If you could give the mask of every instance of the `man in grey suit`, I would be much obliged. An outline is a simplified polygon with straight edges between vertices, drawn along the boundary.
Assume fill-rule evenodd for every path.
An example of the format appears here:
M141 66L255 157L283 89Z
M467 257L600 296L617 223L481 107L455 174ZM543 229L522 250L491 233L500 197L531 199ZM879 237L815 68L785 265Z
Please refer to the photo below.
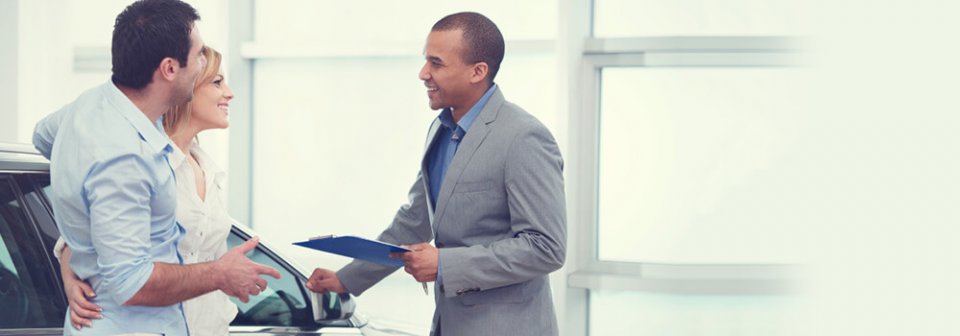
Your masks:
M395 256L404 259L406 271L422 282L435 281L436 306L431 335L558 335L557 322L547 274L562 267L565 257L566 226L561 154L553 136L538 120L519 107L506 101L494 79L504 55L504 40L496 25L481 14L465 12L450 15L437 22L428 36L424 51L426 62L419 75L426 85L431 109L442 111L430 128L420 172L409 193L409 203L399 209L392 223L379 237L381 241L405 245L413 251ZM355 260L336 273L317 267L306 286L315 291L360 294L398 268Z

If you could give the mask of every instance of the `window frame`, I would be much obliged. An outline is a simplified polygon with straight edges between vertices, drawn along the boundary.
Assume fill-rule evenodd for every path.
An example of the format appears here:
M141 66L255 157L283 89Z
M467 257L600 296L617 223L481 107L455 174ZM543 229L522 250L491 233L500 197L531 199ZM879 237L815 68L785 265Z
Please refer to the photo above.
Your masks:
M573 288L653 291L684 293L768 294L790 292L790 279L796 278L797 266L782 264L688 264L604 261L599 258L599 189L601 94L602 70L609 67L788 67L799 66L802 38L782 36L742 36L696 37L685 36L681 37L591 38L585 40L579 71L580 110L586 113L571 114L571 138L580 140L573 146L578 160L571 162L577 173L572 178L578 192L575 198L586 201L577 203L577 217L569 223L578 226L577 251L583 258L577 270L568 275L568 286Z

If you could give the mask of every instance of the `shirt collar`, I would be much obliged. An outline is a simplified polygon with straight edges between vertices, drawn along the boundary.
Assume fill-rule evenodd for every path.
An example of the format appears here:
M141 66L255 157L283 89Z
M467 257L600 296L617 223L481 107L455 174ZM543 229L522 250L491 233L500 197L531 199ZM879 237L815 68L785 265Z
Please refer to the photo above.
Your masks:
M181 169L181 165L187 164L186 159L186 155L191 154L195 157L202 170L215 179L224 179L226 172L218 166L206 152L199 145L197 141L193 139L189 146L189 152L185 153L175 146L169 156L170 165L175 171L179 171Z
M456 129L458 125L463 131L463 133L466 133L476 118L488 102L494 91L496 91L497 85L494 83L486 92L460 120L459 122L455 124L452 117L452 112L450 108L444 109L439 116L441 123L451 129Z
M134 105L132 101L117 88L115 84L108 80L104 87L104 95L109 103L114 106L119 113L123 117L136 129L143 140L153 149L159 154L168 154L173 151L173 147L169 139L163 131L162 118L153 123Z

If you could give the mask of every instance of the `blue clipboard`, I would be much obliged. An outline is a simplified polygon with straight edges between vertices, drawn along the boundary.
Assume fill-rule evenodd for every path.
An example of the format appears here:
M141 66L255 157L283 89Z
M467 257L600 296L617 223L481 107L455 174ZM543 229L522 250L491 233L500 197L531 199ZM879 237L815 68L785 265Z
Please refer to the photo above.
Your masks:
M343 236L335 236L331 235L314 238L306 241L292 243L295 245L371 262L389 266L402 267L404 264L402 260L394 259L389 258L389 254L393 252L410 252L410 250L399 246L382 242L349 235Z

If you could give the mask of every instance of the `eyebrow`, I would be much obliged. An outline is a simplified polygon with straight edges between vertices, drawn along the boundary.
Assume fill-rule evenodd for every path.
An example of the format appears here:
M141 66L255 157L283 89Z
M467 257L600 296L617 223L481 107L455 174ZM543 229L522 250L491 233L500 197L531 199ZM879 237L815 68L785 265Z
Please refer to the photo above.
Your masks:
M443 63L444 63L442 59L440 57L434 56L427 56L426 58L431 61L434 61L442 64Z

